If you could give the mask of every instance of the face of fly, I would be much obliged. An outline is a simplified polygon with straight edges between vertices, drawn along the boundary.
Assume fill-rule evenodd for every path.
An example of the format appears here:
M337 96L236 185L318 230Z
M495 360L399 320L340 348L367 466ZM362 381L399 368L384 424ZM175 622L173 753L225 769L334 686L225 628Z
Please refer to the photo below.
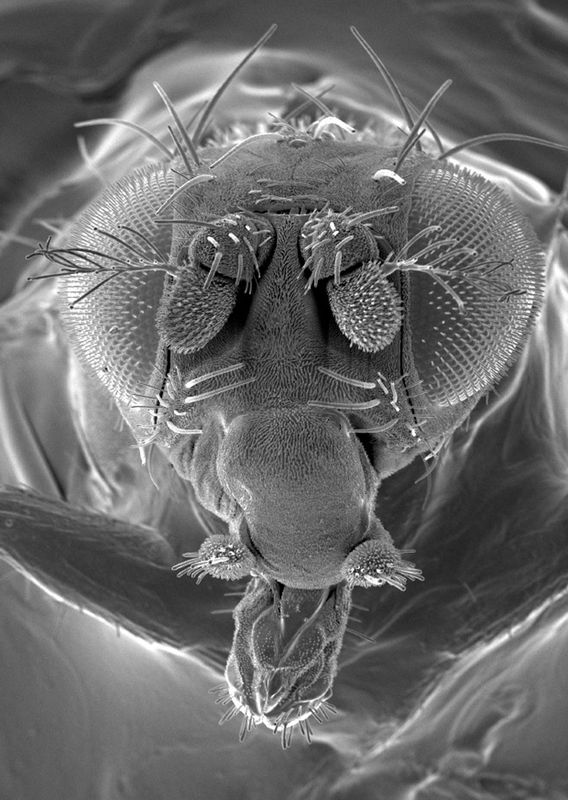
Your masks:
M392 206L381 203L384 191L373 178L378 150L367 145L356 147L304 136L301 147L286 140L257 141L254 162L244 149L218 163L219 177L195 186L201 195L201 214L205 206L219 228L198 230L177 239L179 274L162 303L159 324L163 339L170 344L170 366L165 395L166 417L161 429L177 472L191 483L199 503L225 521L234 536L240 537L256 558L256 573L294 589L321 589L339 583L344 558L368 535L381 474L392 472L411 460L425 443L412 431L413 413L400 382L401 302L395 282L376 266L391 218L404 206L404 187L390 179ZM334 166L341 153L353 165L350 180ZM347 210L348 186L360 192L356 210ZM300 174L315 189L312 197L299 192ZM372 304L376 306L366 317L350 306ZM380 431L376 437L360 437L356 428ZM261 184L250 178L252 166L263 177ZM238 205L244 210L232 215L227 210ZM195 429L201 432L196 440L189 438ZM395 227L403 228L404 213ZM207 318L216 329L201 324Z
M526 337L542 300L545 269L541 248L527 222L499 188L477 175L444 160L450 151L436 156L421 140L430 114L448 87L447 81L418 114L408 108L400 91L393 90L409 132L356 131L327 111L315 123L278 121L273 127L228 144L203 137L220 91L204 109L190 138L162 88L158 89L172 117L173 152L156 140L167 160L142 167L102 194L78 219L66 248L45 247L36 253L59 263L66 275L61 315L78 357L110 392L140 447L151 442L163 447L178 475L188 483L198 504L221 522L222 534L209 536L198 551L176 566L179 575L253 579L235 613L236 632L226 674L231 698L248 723L288 727L323 708L330 693L353 586L406 588L407 580L421 579L420 571L404 559L375 515L379 483L421 454L433 454L507 368ZM365 40L353 32L392 89L393 80ZM118 229L103 230L99 220L120 218ZM275 32L271 28L236 70Z

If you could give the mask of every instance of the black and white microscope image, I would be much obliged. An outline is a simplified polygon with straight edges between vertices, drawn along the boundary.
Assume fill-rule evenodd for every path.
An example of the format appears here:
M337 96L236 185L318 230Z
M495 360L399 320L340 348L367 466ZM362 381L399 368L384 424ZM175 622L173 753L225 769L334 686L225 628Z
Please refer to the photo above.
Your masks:
M7 800L559 800L568 797L568 158L568 12L561 2L386 0L373 4L238 2L30 0L22 4L0 0L2 50L0 195L0 798Z

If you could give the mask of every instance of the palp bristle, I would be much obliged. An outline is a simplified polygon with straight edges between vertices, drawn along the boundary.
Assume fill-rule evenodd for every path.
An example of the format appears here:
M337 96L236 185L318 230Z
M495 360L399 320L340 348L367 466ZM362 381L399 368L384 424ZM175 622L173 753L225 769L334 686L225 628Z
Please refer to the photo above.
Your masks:
M220 719L219 718L218 725L220 726L224 725L227 721L231 720L239 714L239 710L235 707L234 707L224 712Z
M218 684L217 684L209 689L208 692L210 694L215 694L229 691L227 685L225 681L222 682Z

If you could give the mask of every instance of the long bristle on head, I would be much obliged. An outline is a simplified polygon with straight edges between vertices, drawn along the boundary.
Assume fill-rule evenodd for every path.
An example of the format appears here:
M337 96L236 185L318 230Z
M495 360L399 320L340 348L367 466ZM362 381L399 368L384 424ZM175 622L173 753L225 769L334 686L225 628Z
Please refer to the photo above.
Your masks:
M171 100L159 83L154 82L153 85L163 101L173 121L181 139L181 144L177 139L172 130L170 130L170 134L182 158L187 166L186 155L181 145L184 144L194 161L196 166L200 166L200 160L197 151Z
M143 137L162 152L168 160L174 159L174 153L163 143L149 131L146 128L131 121L112 118L98 118L93 120L82 121L74 124L74 127L78 128L102 125L110 125L126 127L134 131Z
M493 142L508 141L515 141L528 143L560 150L568 152L568 146L557 143L538 137L514 133L496 133L494 134L488 134L471 138L442 152L437 158L441 160L454 156L459 151L470 148Z
M203 134L212 112L219 99L236 76L260 48L263 47L276 31L278 26L273 24L251 49L221 85L214 95L205 107L200 117L193 135L193 142L196 148L199 146Z
M428 102L419 116L413 125L407 137L407 139L398 157L394 170L397 173L404 160L413 147L416 145L423 133L420 129L424 124L443 95L452 84L452 80L447 80L439 88Z
M369 56L383 78L386 84L401 112L408 126L412 129L413 123L413 119L410 110L402 93L393 78L388 69L368 42L364 38L355 26L351 26L350 30L354 36Z

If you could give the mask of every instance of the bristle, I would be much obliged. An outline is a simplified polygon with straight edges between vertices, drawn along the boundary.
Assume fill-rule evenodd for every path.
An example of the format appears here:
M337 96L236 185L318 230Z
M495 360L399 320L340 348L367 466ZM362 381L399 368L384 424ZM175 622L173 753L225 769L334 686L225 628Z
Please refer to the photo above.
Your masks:
M104 279L95 285L91 287L85 292L77 298L72 302L68 304L68 309L74 309L76 305L92 294L97 290L109 282L119 274L118 272L113 272Z
M184 388L189 389L201 383L214 378L220 377L241 369L245 366L245 362L238 362L238 363L212 371L197 377L188 380L184 382Z
M186 575L192 577L201 573L204 567L204 563L198 551L193 553L184 553L183 555L187 558L183 561L173 565L170 570L177 572L177 578L182 577Z
M167 225L178 224L200 226L214 228L218 227L218 221L203 220L188 218L160 218L153 221L159 225Z
M300 104L287 113L281 118L281 122L286 123L295 118L300 114L315 101L320 100L327 93L335 88L335 84L332 84L313 96L311 95Z
M195 147L198 147L206 126L213 110L220 98L232 81L257 51L270 39L277 29L277 25L273 24L251 49L247 54L225 80L207 104L200 118L192 137Z
M394 546L384 528L381 537L366 540L354 548L347 557L343 566L343 575L349 586L380 587L386 583L404 592L408 580L424 580L421 571L410 562L403 560L401 554Z
M215 389L196 395L188 396L183 399L184 404L192 404L206 400L229 391L231 391L254 382L257 380L256 376L251 377L225 386L218 387Z
M127 225L122 224L118 224L118 230L126 230L131 233L145 243L149 249L155 254L162 263L166 263L168 259L148 236L141 232ZM145 254L143 254L144 258Z
M73 124L77 128L101 125L113 125L125 127L135 131L149 141L163 153L170 161L174 159L174 154L158 139L149 131L136 123L126 120L110 118L99 118L80 122Z
M347 221L347 227L362 223L375 218L398 212L399 210L399 206L387 206L385 207L355 214L349 217Z
M438 225L431 225L422 229L412 236L396 254L391 254L386 260L387 262L391 261L402 261L408 256L411 249L419 239L432 233L436 233L441 231L441 227Z
M173 432L182 435L198 435L202 433L202 429L188 429L182 428L176 425L170 420L166 420L166 424L169 429Z
M399 422L399 418L391 420L387 423L378 426L374 426L370 428L357 429L353 429L353 433L382 433L387 431L395 427Z
M350 29L352 33L367 53L383 78L402 114L408 126L412 129L413 123L413 119L407 104L401 92L388 69L370 45L364 38L355 26L351 26Z
M308 127L307 132L310 133L315 140L322 138L323 134L330 135L328 128L332 127L338 129L342 132L344 140L346 138L344 134L348 133L352 135L356 133L356 129L339 118L333 115L331 116L325 116L317 120Z
M186 174L181 176L188 181L193 174L193 167L187 155L172 126L168 125L168 131L176 149L182 160L186 169ZM181 174L176 170L172 168L172 172L176 174Z
M454 155L461 150L493 142L506 141L518 141L561 150L568 151L568 146L553 142L549 140L522 134L512 133L495 133L474 137L463 142L441 153L436 160L442 160Z
M214 694L223 693L228 693L229 690L225 681L217 684L209 689L207 693Z
M318 367L319 372L338 381L358 388L367 389L375 389L377 385L373 382L357 380L343 375L325 367Z
M166 208L170 206L177 198L179 196L190 189L194 186L212 181L217 180L216 176L212 175L202 174L191 178L175 189L173 193L165 200L155 212L156 216L160 216Z
M41 280L62 277L68 277L70 273L68 272L61 272L59 273L51 273L33 276L28 276L25 280L31 282Z
M192 137L195 147L199 146L203 134L212 112L221 97L231 82L258 50L263 47L275 32L279 25L273 24L251 49L243 59L237 65L230 75L226 78L205 107Z
M281 740L281 745L283 750L289 749L291 745L295 729L293 725L284 724L282 729Z
M228 721L236 717L241 712L236 708L234 707L227 710L221 717L218 722L218 725L221 726L225 724Z
M440 153L444 153L444 148L440 137L429 121L430 120L424 119L424 124L431 135ZM407 99L407 103L412 112L417 115L419 114L417 107Z
M186 165L191 173L191 167L186 160L186 155L181 145L185 145L192 157L196 166L200 167L200 161L197 151L171 100L159 83L154 82L153 85L163 101L177 129L181 138L181 143L177 139L171 130L170 131L172 138Z
M395 175L415 145L419 151L420 149L420 140L426 132L426 126L417 132L410 132L413 134L407 136L407 139L399 154L393 170Z
M95 226L93 226L93 230L98 233L114 241L132 252L139 257L144 258L145 254L129 242L115 234Z
M95 163L89 152L86 141L85 136L77 136L78 147L80 155L88 170L97 178L104 188L108 187L108 182Z
M254 134L235 144L227 151L213 162L209 164L209 169L215 169L220 164L239 150L253 142L261 139L268 140L280 141L282 137L279 133L273 132L264 132L262 133Z
M250 733L253 727L254 723L252 718L250 714L245 713L242 720L239 735L239 742L243 744L247 737Z
M381 399L377 398L372 400L361 402L347 401L308 401L307 406L314 407L324 408L354 411L362 411L369 410L376 407L382 403Z
M320 97L313 95L305 89L292 81L291 86L299 93L305 97L308 103L312 103L326 116L330 117L334 116L332 110L322 101Z
M452 84L452 80L447 80L439 88L428 102L410 130L406 141L398 157L394 170L395 174L398 171L404 160L412 148L417 142L419 138L423 133L420 129L427 119L436 105L443 95Z
M378 643L370 637L348 626L346 627L346 631L355 637L367 643L375 645Z

